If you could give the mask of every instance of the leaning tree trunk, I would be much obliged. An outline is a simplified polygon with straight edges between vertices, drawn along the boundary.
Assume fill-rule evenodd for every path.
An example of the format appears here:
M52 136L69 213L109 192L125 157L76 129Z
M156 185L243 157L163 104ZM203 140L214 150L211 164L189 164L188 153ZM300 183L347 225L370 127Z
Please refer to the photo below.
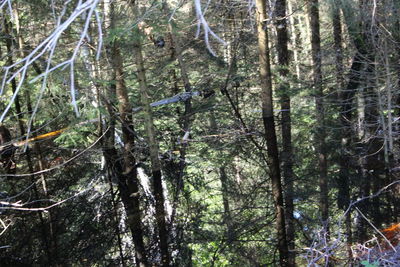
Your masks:
M154 194L156 203L156 220L158 229L159 245L161 253L161 266L166 267L170 267L170 256L168 250L168 234L165 215L165 202L162 185L161 164L159 157L159 145L157 141L150 102L149 90L147 85L142 50L142 46L139 28L134 28L135 38L133 41L133 49L134 57L137 68L137 77L139 84L141 102L143 105L144 116L149 148L153 181ZM136 18L139 18L138 8L137 3L133 5L133 12Z
M118 38L112 42L110 49L109 57L113 70L115 78L115 90L118 101L119 117L122 129L122 139L124 144L122 164L118 158L116 150L113 147L108 149L105 154L109 162L114 165L118 175L118 186L120 193L121 199L124 205L127 215L127 223L131 231L135 248L135 254L136 264L141 267L149 267L143 239L142 222L141 223L142 214L140 207L140 201L139 182L137 177L136 160L133 155L134 143L135 137L133 124L132 111L124 78L123 65ZM114 9L114 3L105 1L105 12L110 21L110 28L115 28L116 15Z
M328 187L327 161L325 124L324 96L322 82L321 46L320 35L319 13L318 0L311 0L309 13L310 15L311 39L312 52L313 70L313 80L315 89L314 93L316 106L316 119L318 123L315 136L317 156L318 160L319 176L320 198L320 209L322 221L326 224L326 230L329 235L329 221L328 223L329 216Z
M293 156L292 151L291 122L291 114L290 85L288 81L289 71L289 62L288 39L286 16L286 0L276 0L276 20L277 42L277 46L279 70L280 80L279 89L282 114L281 124L282 144L282 167L285 191L285 211L287 227L286 226L289 252L289 265L295 265L295 234L293 212L294 212L293 195L293 187L294 175L292 166L293 164L292 160Z
M263 121L265 132L265 138L267 143L268 165L270 172L276 217L276 226L278 242L277 247L279 251L280 261L280 266L289 266L289 256L286 231L283 196L278 149L273 110L272 87L270 60L268 41L268 34L266 26L266 5L264 0L256 0L257 27L258 33L259 65L260 64L261 91L262 111Z

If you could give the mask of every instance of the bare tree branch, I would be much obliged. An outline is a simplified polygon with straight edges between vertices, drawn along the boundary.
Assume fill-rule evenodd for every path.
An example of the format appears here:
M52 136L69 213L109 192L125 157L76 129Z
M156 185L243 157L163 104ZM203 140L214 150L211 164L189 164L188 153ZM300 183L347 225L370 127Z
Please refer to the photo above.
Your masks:
M29 82L33 83L40 79L42 79L40 92L38 96L31 116L28 124L27 137L28 138L33 120L38 110L40 102L47 84L47 80L49 75L56 70L63 70L68 67L70 68L70 85L71 103L77 116L80 116L76 100L75 75L75 62L81 47L84 41L90 39L88 29L93 16L98 26L98 37L97 58L99 58L101 49L102 41L101 20L96 8L100 0L88 0L84 2L80 1L69 16L65 20L64 18L68 5L70 1L65 1L63 9L57 19L53 32L46 38L24 58L11 65L3 67L4 72L0 89L0 97L4 92L6 85L18 76L19 80L17 87L6 107L0 116L0 123L4 120L27 78L28 69L37 61L45 59L46 67L42 74L37 76ZM56 64L54 67L52 66L59 42L63 33L79 18L85 15L85 22L72 54L70 58ZM2 9L7 3L11 13L11 6L10 1L3 1L0 5Z

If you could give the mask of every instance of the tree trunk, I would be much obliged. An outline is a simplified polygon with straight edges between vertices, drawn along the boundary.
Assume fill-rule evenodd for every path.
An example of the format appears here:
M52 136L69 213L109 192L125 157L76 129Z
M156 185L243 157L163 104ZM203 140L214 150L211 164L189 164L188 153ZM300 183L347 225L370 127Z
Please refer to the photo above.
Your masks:
M281 126L282 136L282 167L285 192L285 207L287 238L289 253L289 265L294 266L295 264L295 234L293 212L294 212L293 195L293 186L294 178L292 158L293 158L292 149L291 124L291 114L290 85L288 81L289 69L289 62L288 39L286 16L286 0L277 0L275 8L276 12L277 49L280 80L279 90L282 114Z
M361 84L363 77L362 70L365 64L365 60L367 57L367 48L358 28L356 30L354 23L349 15L349 11L342 4L340 7L344 15L346 25L356 49L348 75L347 82L340 94L340 115L341 123L343 128L342 133L342 141L340 166L340 170L338 182L338 208L345 209L350 200L350 195L346 195L350 191L349 170L357 168L359 173L357 178L354 182L361 180L362 182L358 184L361 196L369 192L369 182L364 179L368 179L361 167L362 163L360 158L358 166L350 166L353 161L349 155L349 150L351 146L352 139L356 139L356 133L352 130L353 112L356 93ZM365 221L358 215L357 224L357 240L363 240L366 238L365 227ZM337 17L334 26L334 30L335 46L337 47L340 40ZM359 100L359 110L362 111L357 114L359 116L358 121L364 113ZM337 65L338 83L341 79L339 72L341 67ZM346 221L347 228L350 223L346 217ZM355 151L357 155L361 151ZM336 58L337 62L341 59ZM368 200L363 201L368 203ZM361 203L363 206L365 203Z
M296 79L297 79L296 83L297 85L301 78L300 64L299 55L299 48L301 45L300 35L301 35L299 28L299 19L294 13L293 15L293 10L297 10L297 6L293 4L290 0L289 0L287 2L287 7L289 14L291 14L289 17L289 22L291 34L289 41L291 46L290 46L293 53L293 58L292 62L293 62L295 66Z
M276 226L278 243L277 245L279 252L281 266L290 266L288 261L289 259L288 243L287 243L283 196L278 149L274 118L273 109L272 86L268 40L268 34L266 26L266 5L264 0L256 0L257 27L258 33L259 65L260 64L261 91L262 111L263 121L265 132L265 137L267 144L268 163L269 167L276 214Z
M342 38L342 25L340 15L340 5L339 1L335 1L332 5L332 18L334 42L335 58L336 82L337 88L339 88L340 96L339 96L341 108L340 111L340 120L342 129L340 130L341 136L341 145L339 165L338 190L338 207L344 210L346 210L350 204L350 182L351 156L348 152L351 150L352 124L351 109L345 109L351 107L351 106L344 104L348 101L353 101L344 97L343 57ZM351 249L352 241L351 216L351 212L347 212L345 220L347 239L347 250L349 259L351 259L353 254Z
M316 119L317 123L315 137L317 156L318 160L319 176L320 200L320 206L321 218L326 227L326 230L329 235L329 214L328 185L326 145L325 121L324 98L322 79L321 45L320 36L319 11L319 5L318 0L311 0L309 8L311 35L312 56L313 66L313 73L314 91L316 107Z
M377 39L377 30L374 26L375 23L371 15L374 11L372 9L372 1L366 0L360 2L361 24L361 36L365 49L365 71L361 73L363 82L361 94L364 104L364 121L362 125L364 131L361 141L363 145L362 156L362 171L365 175L366 181L362 182L360 197L365 197L372 192L374 193L381 189L384 185L382 180L385 174L385 166L383 148L383 142L378 134L381 129L379 118L377 84L377 67L376 63L378 59L374 45ZM381 198L375 197L366 202L362 211L370 215L375 226L379 229L384 221L381 213Z
M157 141L150 102L149 90L147 85L142 50L142 46L140 37L140 32L138 28L133 29L136 37L133 41L133 50L135 61L137 68L137 77L139 84L140 98L143 105L144 116L149 148L153 181L154 194L156 203L156 218L158 229L159 245L162 259L161 266L166 267L170 267L170 256L168 250L168 233L166 225L165 210L165 202L162 184L161 165L159 157L159 145ZM138 8L137 3L133 5L133 11L136 18L139 18Z
M400 186L398 183L392 190L393 201L394 221L396 222L400 221ZM400 49L396 49L396 55L395 53L396 58L395 60L397 64L395 69L396 73L397 81L397 85L396 83L397 88L400 88ZM395 24L397 29L400 29L400 3L397 3L394 7L394 13L397 18ZM394 116L400 117L400 94L398 91L395 100ZM397 153L395 153L393 159L394 162L397 163L400 161L400 155ZM400 31L395 36L396 43L399 44L400 42ZM396 138L395 146L399 149L400 147L400 138ZM398 125L396 131L399 131L400 127ZM394 181L397 178L393 177Z
M110 48L109 58L114 72L115 80L115 87L116 95L118 100L119 118L121 122L122 132L122 139L124 144L122 164L118 159L117 151L112 147L107 149L105 155L117 171L118 175L118 186L123 204L126 210L127 216L127 222L132 234L135 247L135 252L136 264L141 267L149 267L143 239L143 234L141 222L142 214L140 207L140 201L139 182L137 176L136 161L133 155L134 143L135 138L132 115L132 109L129 100L127 89L125 84L123 68L123 62L120 51L118 40L114 40ZM110 20L111 28L115 28L115 18L114 3L105 2L105 12Z

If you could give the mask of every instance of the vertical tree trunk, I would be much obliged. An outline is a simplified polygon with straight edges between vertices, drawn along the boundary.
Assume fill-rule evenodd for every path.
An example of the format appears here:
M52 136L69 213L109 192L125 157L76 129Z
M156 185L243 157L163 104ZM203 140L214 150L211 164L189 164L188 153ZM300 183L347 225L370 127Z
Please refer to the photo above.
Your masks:
M363 134L359 130L363 131L363 127L359 127L358 138L352 130L353 111L355 103L357 89L361 86L365 73L362 68L367 64L366 59L368 59L368 50L364 36L362 36L360 28L353 20L352 14L356 11L343 5L341 1L340 9L344 15L344 19L349 33L356 50L348 75L347 83L340 95L341 105L340 109L342 126L345 126L342 132L344 137L348 137L342 141L342 149L346 149L343 145L350 147L351 139L361 139ZM348 177L349 163L355 160L346 160L346 158L341 158L341 171L339 175L339 195L343 194L344 198L338 198L338 207L344 209L349 199L346 199L346 187L349 182ZM369 180L366 171L362 168L363 160L360 156L357 168L358 176L354 181L360 189L359 191L360 197L370 193ZM364 219L357 215L357 240L362 241L366 241L366 223ZM364 107L363 98L358 95L358 121L364 121ZM360 210L364 210L368 205L368 199L359 204ZM358 156L361 151L356 151Z
M276 225L278 242L277 246L279 251L280 261L280 266L290 266L288 262L289 258L288 246L287 242L283 197L278 149L273 109L272 86L269 49L268 38L268 34L266 26L266 5L264 0L256 0L256 8L257 22L258 38L259 60L260 67L261 89L262 113L265 132L265 137L267 144L268 162L272 186L276 215Z
M313 72L314 91L316 107L316 120L317 122L315 138L319 172L320 202L320 209L322 221L326 224L327 233L329 233L329 221L328 223L329 215L328 190L327 159L325 138L326 140L325 125L324 97L322 81L322 72L321 49L320 33L319 12L318 0L310 0L309 13L310 17L311 37Z
M384 149L385 173L384 186L396 180L395 176L389 171L394 168L396 163L395 159L396 149L395 151L394 141L396 137L396 130L394 120L395 100L394 93L398 90L394 89L396 86L396 78L393 79L392 71L397 71L396 67L392 69L392 65L396 66L395 60L397 55L393 51L398 51L397 39L399 33L400 35L398 24L398 3L394 5L393 1L389 2L384 1L382 5L378 5L376 11L381 14L391 14L391 16L383 16L380 20L384 28L391 28L397 34L393 34L393 39L387 37L379 32L377 34L379 39L378 40L374 47L377 55L377 60L381 59L382 64L384 66L377 75L380 80L379 84L385 83L385 90L382 94L379 89L377 90L378 94L380 122L381 122L384 139L383 141ZM385 196L383 213L391 215L393 221L396 220L394 210L395 196L393 195L392 192Z
M301 73L300 68L299 55L300 37L299 22L299 18L292 12L298 8L295 4L294 8L292 2L289 0L287 1L287 5L289 16L289 22L291 34L291 37L289 41L291 45L291 49L293 52L293 61L295 65L295 69L296 77L298 81L301 79Z
M142 214L140 207L140 201L139 182L137 176L136 161L133 155L134 143L135 138L132 115L132 109L129 100L127 89L125 84L122 59L118 40L114 40L110 48L109 58L114 72L115 80L115 89L118 102L119 116L122 125L122 137L124 145L123 152L123 158L122 163L118 160L118 156L115 149L111 148L106 151L106 156L118 172L118 186L122 201L125 207L127 215L127 222L132 234L135 247L135 252L136 264L140 267L149 267L143 239L143 234L141 222ZM110 21L110 27L115 29L115 18L114 3L105 1L105 11L106 15Z
M119 201L118 192L114 188L113 182L119 180L119 178L122 174L122 167L119 160L116 157L118 153L115 147L115 135L116 113L112 106L116 103L116 87L113 82L106 86L104 92L107 100L105 106L109 115L109 118L107 122L108 128L104 130L100 123L100 131L106 131L104 140L102 140L103 151L103 156L106 162L105 167L109 185L113 216L113 221L115 225L115 234L117 238L117 242L118 250L122 267L127 267L127 263L124 255L123 248L122 233L119 225L119 221L121 218L119 211ZM115 81L115 72L111 69L104 71L100 71L100 62L96 62L95 69L95 73L100 77L108 81ZM108 29L111 27L109 2L105 0L104 6L106 18L109 18L105 23L105 28ZM106 49L110 50L113 48L108 45ZM99 88L96 88L97 93L99 94ZM111 64L106 65L110 66Z
M362 92L362 96L364 100L364 112L365 116L363 125L365 130L363 138L364 147L363 156L364 158L362 167L365 174L368 177L367 181L369 181L372 193L379 191L383 186L382 177L385 173L385 166L383 158L382 140L377 136L380 125L379 121L378 100L377 92L375 91L376 83L376 69L372 61L367 63L365 80L366 82L365 87ZM381 199L377 197L370 200L371 205L367 206L367 210L371 212L372 221L377 228L380 228L383 221L382 215L380 211L381 205ZM367 196L370 192L363 192L363 196ZM371 59L376 58L371 55Z
M342 33L342 24L340 14L340 4L337 0L333 3L332 10L332 14L333 34L334 40L335 60L336 80L337 88L339 88L341 105L340 114L340 120L342 128L341 131L341 145L339 165L338 190L338 207L345 211L350 204L350 180L351 158L349 154L352 132L351 127L352 119L350 106L345 102L349 101L352 102L352 99L346 99L346 94L344 89L343 62ZM351 214L349 211L346 215L345 221L347 237L347 243L348 257L352 259L352 252L351 248L352 242Z
M282 134L282 167L285 192L285 206L287 237L289 252L289 263L291 266L295 265L295 234L293 212L294 212L293 195L293 184L294 178L292 158L293 158L292 151L291 122L291 114L290 85L288 81L289 67L288 35L287 31L286 12L286 0L277 0L275 8L276 12L277 49L280 80L279 89L282 114L281 128Z
M159 157L159 145L156 136L152 113L150 103L149 90L147 85L143 58L142 53L142 46L140 36L140 32L138 28L134 28L134 32L136 37L133 41L133 50L135 61L137 68L137 76L139 84L140 96L141 102L143 105L144 117L150 153L151 166L153 179L154 194L156 203L156 218L158 230L159 244L162 259L161 266L166 267L170 267L170 256L168 250L168 234L165 216L165 203L162 184L161 165ZM133 5L133 11L135 18L139 18L138 8L137 3Z
M375 12L372 9L373 1L369 0L360 1L361 25L361 35L366 51L366 55L364 61L366 66L364 72L362 72L364 82L361 93L364 103L364 121L363 125L364 129L364 134L361 139L363 146L362 157L362 163L361 167L366 179L361 187L363 191L360 192L362 196L366 196L372 192L374 193L381 189L384 185L382 179L385 174L385 165L384 161L383 144L382 140L378 135L381 128L379 119L377 85L377 68L376 64L377 56L374 45L377 39L377 32L371 13ZM383 221L381 210L381 199L377 197L369 200L364 204L363 212L370 212L372 221L377 228L380 228Z
M396 185L392 190L393 200L394 221L400 221L400 185ZM396 86L400 89L400 49L396 49L395 60L397 63L395 70L396 72L397 82ZM396 3L394 7L394 11L393 12L397 18L395 25L396 29L400 29L400 3ZM400 94L398 91L395 100L394 116L400 117ZM398 45L400 42L400 31L395 36L395 40ZM400 156L396 153L393 158L393 162L399 162ZM400 138L396 138L394 145L398 148L400 147ZM397 130L398 131L400 127L398 125Z
M349 204L349 168L350 160L348 155L349 147L351 139L351 113L352 99L347 99L349 94L347 92L344 87L343 70L342 41L342 35L340 13L339 7L335 4L332 8L332 18L334 42L335 58L336 84L340 91L340 101L341 106L340 113L340 119L342 127L341 131L342 135L341 146L341 158L339 162L340 168L338 182L338 207L345 210ZM350 101L350 103L346 102Z

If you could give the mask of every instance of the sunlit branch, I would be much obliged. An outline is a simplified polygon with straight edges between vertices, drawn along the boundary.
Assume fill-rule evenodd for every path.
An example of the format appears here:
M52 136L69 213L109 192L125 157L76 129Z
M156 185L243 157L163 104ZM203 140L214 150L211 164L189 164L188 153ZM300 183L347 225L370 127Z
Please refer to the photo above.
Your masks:
M209 38L209 34L220 43L224 45L225 46L228 44L212 31L208 24L208 23L205 18L201 7L201 3L200 0L194 0L197 19L197 28L196 37L197 39L200 35L201 29L202 26L204 33L204 37L207 49L208 49L210 53L214 56L216 56L215 52L214 51L211 47Z
M12 19L13 14L12 9L11 0L1 0L0 3L0 10L4 8L4 6L6 6L7 4L8 11Z
M100 0L89 0L84 2L79 1L77 5L68 18L64 19L64 16L67 10L67 6L71 1L65 1L63 9L57 19L56 25L52 33L46 38L24 58L11 65L3 67L4 72L0 89L0 95L4 94L5 86L18 76L19 80L17 87L6 107L0 116L0 123L4 120L21 89L26 80L28 68L35 62L46 57L46 67L43 73L32 79L30 82L35 82L39 79L42 79L41 86L33 111L28 124L27 138L29 138L30 129L47 84L48 75L53 72L60 69L70 68L70 85L71 103L77 116L79 116L79 112L76 99L75 76L75 72L74 64L83 41L88 38L88 30L92 17L96 20L98 27L98 44L96 57L99 58L101 49L102 41L101 19L97 11L95 10ZM59 41L63 33L79 18L86 13L84 25L74 49L71 57L53 67L52 63L57 50ZM3 8L7 3L11 11L11 6L10 1L2 1L0 7ZM15 69L12 73L9 70Z

